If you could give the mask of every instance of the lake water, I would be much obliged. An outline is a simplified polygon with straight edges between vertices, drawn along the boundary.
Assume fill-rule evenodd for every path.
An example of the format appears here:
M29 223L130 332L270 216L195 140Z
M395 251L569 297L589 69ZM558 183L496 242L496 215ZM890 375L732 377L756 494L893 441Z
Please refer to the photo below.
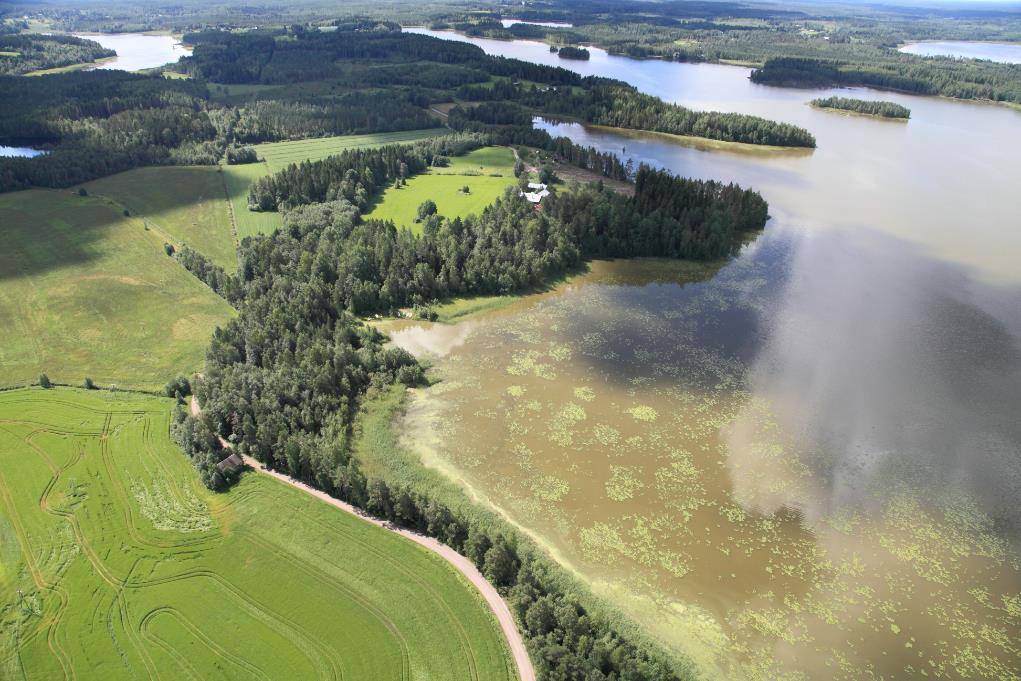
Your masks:
M550 132L689 176L735 182L758 189L770 203L771 221L731 261L711 264L654 261L601 262L561 287L453 327L408 321L392 328L395 343L432 357L441 382L416 394L407 414L407 441L424 459L524 528L587 582L670 646L691 656L710 678L915 678L1011 678L1021 675L1021 321L1021 133L1021 112L1004 107L862 90L797 90L754 85L741 67L630 60L593 49L591 62L561 63L542 43L470 40L490 52L620 78L650 93L691 107L748 113L805 126L820 144L812 151L775 152L737 147L722 152L668 138L539 121ZM907 124L833 114L808 107L808 100L829 94L894 100L913 110Z
M28 147L13 147L0 145L0 157L20 157L31 158L49 153L44 150L40 150Z
M1013 64L1021 64L1021 44L996 43L964 41L934 41L908 44L898 49L902 52L923 56L946 56L988 60L998 62Z
M181 57L191 54L190 48L185 47L174 36L131 33L122 34L76 34L77 37L93 40L105 47L117 51L117 57L96 66L97 69L110 69L134 71L158 67L175 62Z
M524 24L540 26L552 28L569 28L573 27L573 24L560 22L540 22L515 19L502 19L501 22L504 28L508 28L511 26L518 24Z

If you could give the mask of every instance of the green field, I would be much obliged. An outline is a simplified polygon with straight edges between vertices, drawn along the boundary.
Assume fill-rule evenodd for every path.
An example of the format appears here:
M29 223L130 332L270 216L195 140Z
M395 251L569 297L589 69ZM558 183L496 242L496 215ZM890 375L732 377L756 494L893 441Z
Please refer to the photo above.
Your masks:
M224 178L234 215L239 238L270 232L282 225L281 214L274 212L264 213L249 211L247 207L248 187L258 178L278 171L290 164L308 160L319 160L352 148L368 148L398 143L408 143L447 133L445 128L400 132L330 137L260 144L253 146L259 157L266 161L261 163L233 166L223 166Z
M264 233L268 234L282 225L281 215L276 212L256 212L248 210L248 193L250 184L260 177L271 173L264 162L244 165L222 166L223 175L233 214L239 239Z
M68 191L32 190L0 195L0 223L3 227L3 246L0 250L0 385L33 383L43 371L54 381L80 384L87 375L99 383L139 388L158 388L177 373L200 370L212 331L234 314L228 304L163 252L163 239L154 231L145 231L141 218L127 217L101 197L80 197Z
M306 160L319 160L352 148L370 148L399 143L409 143L449 133L444 127L433 129L330 137L259 144L253 146L259 157L264 159L271 172L275 172L281 170L291 163L297 163Z
M360 520L266 476L251 471L228 493L216 495L203 489L183 454L168 439L170 401L111 393L31 389L0 394L0 679L141 679L470 679L485 681L513 678L508 655L496 622L471 586L440 558L405 539Z
M90 194L98 194L111 199L130 210L133 215L144 218L151 228L164 232L176 246L187 244L229 271L233 271L238 264L223 179L217 167L197 166L186 167L164 166L135 169L88 183L86 187Z
M437 204L439 214L447 218L462 217L471 214L477 214L500 197L507 188L516 185L516 179L513 174L514 158L511 149L500 147L486 147L472 152L464 157L452 157L450 167L433 169L426 173L410 178L403 188L387 188L371 212L364 215L365 219L389 220L417 231L418 227L414 222L418 208L424 201L431 199ZM466 194L461 191L466 184L471 191Z

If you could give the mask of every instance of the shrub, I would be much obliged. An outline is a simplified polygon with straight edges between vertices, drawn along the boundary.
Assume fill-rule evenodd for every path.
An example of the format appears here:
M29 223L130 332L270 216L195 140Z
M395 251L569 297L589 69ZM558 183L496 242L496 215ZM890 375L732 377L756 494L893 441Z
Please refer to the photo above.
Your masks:
M80 187L78 191L78 195L81 197L85 197L88 196L88 193L84 187Z
M165 394L169 397L175 397L179 396L184 397L188 396L192 394L192 388L189 379L183 375L178 375L176 378L168 382L165 387Z
M92 390L96 389L96 385L91 377L85 377L83 384L83 388L87 390Z
M173 256L176 250L172 244L165 242L163 247L165 252L168 256Z
M43 373L44 374L40 374L38 382L41 387L45 389L48 389L52 387L52 384L47 374Z

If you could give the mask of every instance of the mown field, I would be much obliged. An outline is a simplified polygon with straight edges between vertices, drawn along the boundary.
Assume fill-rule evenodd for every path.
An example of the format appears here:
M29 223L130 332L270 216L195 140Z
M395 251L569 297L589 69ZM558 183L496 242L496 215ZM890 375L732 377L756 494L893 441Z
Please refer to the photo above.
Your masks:
M512 676L500 630L474 590L439 558L416 545L262 475L250 472L228 493L217 495L202 489L186 459L167 437L171 402L119 393L30 389L0 394L0 679L93 679L449 679L502 680Z
M90 194L98 194L111 199L129 210L131 214L143 218L151 228L165 233L169 241L177 246L187 244L229 271L233 271L238 264L223 179L217 167L197 166L185 167L165 166L135 169L88 183L84 186Z
M0 195L0 223L3 227L3 245L0 249L0 386L35 382L43 371L53 380L79 385L87 375L99 384L148 389L160 388L177 373L200 370L212 331L235 314L228 304L163 252L163 238L153 230L146 231L140 218L126 217L106 200L96 197L80 197L69 191L31 190Z
M509 148L497 147L486 147L472 152L462 157L453 157L449 167L433 169L426 173L410 178L404 187L386 189L373 209L365 215L365 219L391 220L398 225L404 225L418 232L419 226L414 222L419 207L425 200L432 200L436 203L439 214L447 218L464 217L470 214L476 214L495 201L507 188L516 185L516 179L513 174L514 160L513 152ZM462 191L466 185L469 189L468 194Z
M248 193L250 184L260 177L271 173L265 162L244 165L222 166L223 177L239 239L264 233L268 234L282 225L281 214L274 212L256 212L248 210Z

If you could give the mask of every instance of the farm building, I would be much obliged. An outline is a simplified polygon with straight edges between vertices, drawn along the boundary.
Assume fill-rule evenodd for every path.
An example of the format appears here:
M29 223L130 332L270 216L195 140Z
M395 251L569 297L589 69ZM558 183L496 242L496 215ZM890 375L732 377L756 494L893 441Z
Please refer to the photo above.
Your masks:
M244 467L244 460L236 453L232 453L216 465L220 473L232 473L237 471Z
M527 188L531 191L525 192L520 192L519 196L522 196L531 203L535 204L539 204L541 200L550 194L546 184L538 183L529 183Z

